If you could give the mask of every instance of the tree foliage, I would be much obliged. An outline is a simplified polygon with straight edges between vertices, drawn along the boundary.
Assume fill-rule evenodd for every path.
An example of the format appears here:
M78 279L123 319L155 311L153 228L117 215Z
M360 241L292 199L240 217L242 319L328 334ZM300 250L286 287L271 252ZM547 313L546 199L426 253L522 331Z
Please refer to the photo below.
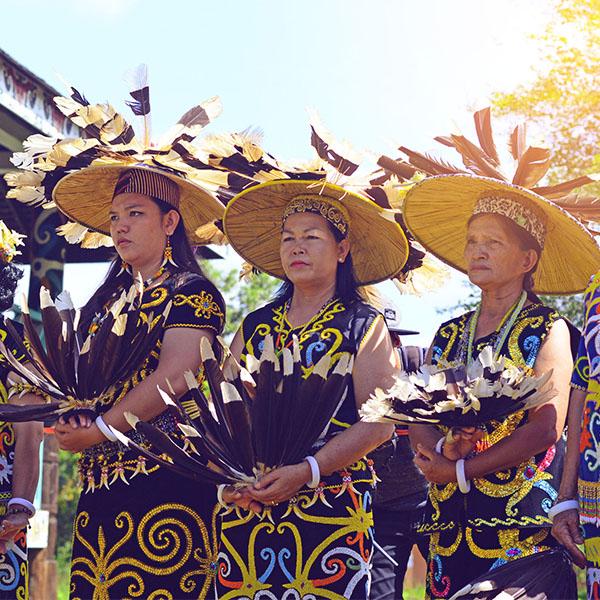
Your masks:
M239 271L235 269L225 272L218 269L213 262L204 261L202 265L203 270L225 297L227 305L227 316L224 334L225 339L230 339L235 333L246 315L270 300L279 284L278 280L263 273L251 275L240 282Z
M542 50L542 57L535 81L531 84L518 86L515 90L498 93L494 98L496 113L524 118L533 122L540 128L545 143L554 152L553 169L550 173L550 184L562 179L600 171L600 45L600 0L554 0L554 14L544 33L538 40ZM600 191L600 186L595 185L595 192Z

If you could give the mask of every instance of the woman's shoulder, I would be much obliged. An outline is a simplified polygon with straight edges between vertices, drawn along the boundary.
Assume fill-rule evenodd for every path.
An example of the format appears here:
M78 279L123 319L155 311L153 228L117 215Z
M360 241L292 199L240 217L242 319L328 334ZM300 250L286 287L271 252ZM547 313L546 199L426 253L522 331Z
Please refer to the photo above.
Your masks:
M172 274L172 288L175 293L181 292L183 290L203 290L220 293L217 288L208 278L201 274L187 271L183 271Z
M519 319L537 318L541 317L553 321L562 317L556 308L539 301L540 302L534 302L526 306L522 311Z

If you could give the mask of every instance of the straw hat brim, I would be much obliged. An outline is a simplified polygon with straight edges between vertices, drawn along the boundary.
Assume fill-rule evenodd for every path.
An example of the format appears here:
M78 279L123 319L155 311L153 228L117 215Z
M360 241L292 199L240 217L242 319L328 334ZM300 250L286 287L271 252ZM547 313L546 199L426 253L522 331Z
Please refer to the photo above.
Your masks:
M446 175L427 178L415 185L406 195L403 212L406 224L411 232L424 247L443 261L466 274L467 266L464 256L468 222L481 195L488 192L509 193L511 198L520 196L544 213L546 220L546 235L539 263L534 276L534 291L543 294L570 294L582 292L588 284L590 278L600 267L600 250L592 235L573 217L561 208L531 191L516 185L489 178L467 175Z
M223 217L224 208L208 191L176 174L157 168L127 164L121 165L91 166L70 174L59 181L53 191L53 199L60 210L70 219L77 222L91 230L110 235L110 218L109 213L117 180L124 170L137 169L159 173L177 184L180 191L179 206L178 210L182 219L191 244L202 244L208 241L196 235L196 230Z
M291 179L266 182L246 189L231 200L226 209L223 223L226 237L235 250L252 265L280 279L286 278L280 258L280 242L283 212L288 203L299 194L314 193L334 198L343 205L349 215L348 237L356 278L361 285L376 283L392 277L400 272L407 260L409 249L407 238L399 225L393 220L393 216L370 200L338 186L320 181Z

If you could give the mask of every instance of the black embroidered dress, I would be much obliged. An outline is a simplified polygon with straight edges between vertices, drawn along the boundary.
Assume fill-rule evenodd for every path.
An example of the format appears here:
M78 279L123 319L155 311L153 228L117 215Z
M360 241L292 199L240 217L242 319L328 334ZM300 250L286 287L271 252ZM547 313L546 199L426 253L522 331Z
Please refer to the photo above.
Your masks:
M228 509L223 511L221 544L217 587L220 599L245 598L268 600L311 598L366 598L369 585L373 535L371 501L374 476L370 461L364 459L337 473L324 477L316 489L302 489L289 501L267 509L261 516L242 510ZM334 363L344 351L355 355L377 318L382 318L376 310L360 301L348 307L335 298L304 326L292 328L286 317L286 304L272 303L250 314L242 324L244 349L242 360L249 354L260 357L266 335L273 335L278 350L291 345L293 333L299 338L304 371L308 374L323 355L330 354ZM351 383L343 401L318 446L359 420Z
M158 599L205 598L212 584L217 556L216 491L214 485L200 486L140 457L120 444L107 441L83 451L79 460L79 471L83 490L79 500L74 526L73 549L71 569L71 598L103 600L122 598ZM170 276L161 284L144 292L142 309L156 312L172 299L173 305L164 329L181 327L207 329L219 335L224 324L225 308L221 295L211 283L196 274L180 273ZM135 374L106 404L101 413L118 403L134 387L158 367L161 344L160 340ZM154 419L153 423L176 440L180 439L175 418L165 412ZM131 431L127 434L138 441L144 441L139 434Z
M428 565L427 590L429 597L436 598L450 597L475 577L505 563L546 549L556 543L550 535L548 512L557 496L564 453L564 442L562 441L519 465L472 480L470 493L462 494L455 482L444 485L430 484L425 520L419 531L431 535ZM542 344L558 315L554 310L538 303L527 306L521 310L499 350L500 354L519 367L532 371ZM432 359L434 364L441 361L456 365L465 362L469 322L474 313L470 312L442 324L434 337ZM500 422L486 424L487 434L474 451L480 452L503 439L527 422L527 412L521 411ZM473 359L486 346L495 344L499 338L496 332L475 341Z

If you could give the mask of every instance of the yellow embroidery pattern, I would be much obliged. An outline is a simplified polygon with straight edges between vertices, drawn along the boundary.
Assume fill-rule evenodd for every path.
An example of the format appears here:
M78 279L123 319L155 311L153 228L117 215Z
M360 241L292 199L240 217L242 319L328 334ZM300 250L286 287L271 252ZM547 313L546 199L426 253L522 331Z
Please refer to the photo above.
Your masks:
M212 536L199 514L184 504L162 504L150 511L136 524L131 514L126 511L120 512L108 526L122 533L109 547L103 525L99 526L96 532L89 529L91 516L86 512L78 513L74 527L74 540L87 550L87 557L81 551L71 564L71 600L82 600L77 593L77 581L80 577L94 587L93 600L111 600L111 587L122 581L130 581L127 588L128 595L132 598L176 598L183 594L195 593L198 599L205 598L211 585L218 552L216 536L216 509L212 517ZM166 577L165 585L172 589L153 590L149 596L144 575ZM137 547L141 552L133 556L123 556L123 548L127 545ZM201 546L194 545L198 542L198 532L200 532Z
M200 294L193 294L189 295L179 294L174 295L173 305L177 307L187 305L191 306L194 310L194 315L198 318L210 319L213 315L222 320L225 317L218 303L213 300L213 295L203 290Z

